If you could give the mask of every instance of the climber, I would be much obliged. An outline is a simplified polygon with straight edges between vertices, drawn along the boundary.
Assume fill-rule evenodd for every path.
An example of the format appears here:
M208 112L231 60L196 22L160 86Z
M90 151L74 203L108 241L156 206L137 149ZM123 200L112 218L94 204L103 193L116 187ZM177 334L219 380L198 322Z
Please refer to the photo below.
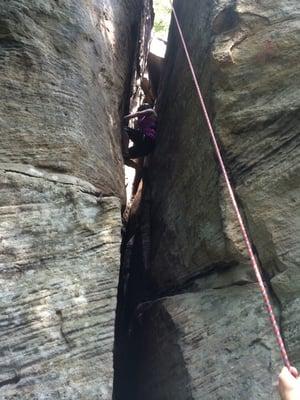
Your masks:
M131 160L146 156L154 151L155 145L156 133L157 115L153 108L149 104L145 103L138 108L138 112L128 115L124 117L125 120L129 120L133 118L137 118L137 128L135 129L128 127L124 128L125 133L128 135L129 139L133 141L134 145L128 149L127 153L124 154L124 159L126 164L135 168L136 168L136 164Z
M292 367L292 373L290 373L288 369L284 367L281 372L279 376L278 385L279 392L282 400L299 400L300 398L300 378L296 369ZM294 376L299 376L297 378Z

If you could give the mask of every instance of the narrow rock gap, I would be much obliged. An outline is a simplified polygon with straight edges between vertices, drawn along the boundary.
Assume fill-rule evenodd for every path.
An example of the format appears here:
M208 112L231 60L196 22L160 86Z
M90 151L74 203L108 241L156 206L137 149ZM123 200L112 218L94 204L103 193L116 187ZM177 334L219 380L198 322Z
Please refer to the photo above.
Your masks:
M152 284L149 268L149 259L151 219L151 189L146 166L135 181L133 177L129 178L133 183L135 196L131 199L127 212L126 218L127 222L124 228L121 252L121 266L118 293L118 304L116 320L114 359L114 400L140 400L136 385L136 381L140 375L139 367L143 367L141 360L141 351L143 347L141 329L146 329L138 326L140 317L142 320L144 311L163 298L192 293L193 291L197 292L199 288L193 289L194 282L203 277L238 266L239 262L235 260L227 261L210 265L207 270L203 269L199 273L194 275L177 287L171 287L171 289L159 290ZM239 17L233 6L220 13L212 30L217 34L227 33L235 29L240 22ZM278 313L279 323L281 328L281 305L280 300L272 288L268 271L263 269L264 279L274 303L274 307ZM253 278L213 287L216 291L228 288L236 288L256 282ZM185 368L181 373L181 377L185 383L186 392L183 397L178 393L177 399L194 398L187 392L189 388L189 377ZM250 347L260 343L269 352L271 348L264 343L261 338L256 338L251 342ZM158 311L165 314L164 318L174 325L172 318L168 316L166 309ZM131 195L131 187L129 184L127 194L129 199ZM182 352L178 351L177 357L182 357ZM256 255L259 259L259 252L255 249ZM241 201L240 205L243 212L243 205ZM226 158L226 150L222 150ZM231 180L236 183L233 175ZM172 327L176 331L177 327Z
M134 343L131 335L134 316L139 305L153 299L153 292L147 272L149 255L150 217L150 189L147 185L147 160L143 159L144 166L140 165L136 171L129 167L125 167L127 202L127 207L124 213L124 225L122 235L121 260L115 330L114 365L114 379L113 400L136 400L135 385L137 370L138 344ZM167 32L165 27L164 39L156 39L145 36L140 42L140 54L148 46L146 41L150 41L149 46L148 62L141 55L137 63L137 70L135 74L131 99L131 109L137 108L143 98L146 102L154 102L157 94L161 64L164 56L164 51L161 42L167 39ZM142 21L147 26L141 27L141 35L147 32L151 11L147 9ZM160 18L157 24L159 30L163 24L169 25L170 20L166 22ZM161 8L159 1L154 1L156 8ZM143 65L143 61L147 62L147 65ZM170 17L170 8L168 12Z

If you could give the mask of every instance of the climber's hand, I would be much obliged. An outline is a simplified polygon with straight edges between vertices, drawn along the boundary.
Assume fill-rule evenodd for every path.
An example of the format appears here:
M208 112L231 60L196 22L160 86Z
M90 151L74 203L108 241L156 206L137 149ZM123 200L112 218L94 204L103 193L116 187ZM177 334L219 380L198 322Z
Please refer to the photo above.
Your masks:
M129 120L133 118L138 117L140 114L140 112L136 112L136 113L129 114L125 116L124 115L124 120Z
M289 368L284 367L281 372L279 376L278 384L279 392L281 396L282 400L299 400L300 398L300 378L298 372L295 367L294 369L292 366L292 373L287 369ZM298 378L294 377L298 375Z

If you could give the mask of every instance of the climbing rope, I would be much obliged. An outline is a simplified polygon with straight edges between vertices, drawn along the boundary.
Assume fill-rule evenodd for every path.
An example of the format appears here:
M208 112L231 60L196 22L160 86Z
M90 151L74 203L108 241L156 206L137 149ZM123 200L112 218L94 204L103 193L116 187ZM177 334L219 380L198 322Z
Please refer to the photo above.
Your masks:
M285 365L289 370L293 374L285 346L276 319L266 288L263 281L262 277L249 237L246 227L240 212L229 176L220 150L212 124L210 120L197 77L191 59L183 33L175 9L171 0L170 1L172 10L181 40L189 66L201 105L209 130L212 142L228 189L233 207L239 223L240 227L252 265L254 271L260 288L267 311L269 315L273 330L280 350L281 356Z

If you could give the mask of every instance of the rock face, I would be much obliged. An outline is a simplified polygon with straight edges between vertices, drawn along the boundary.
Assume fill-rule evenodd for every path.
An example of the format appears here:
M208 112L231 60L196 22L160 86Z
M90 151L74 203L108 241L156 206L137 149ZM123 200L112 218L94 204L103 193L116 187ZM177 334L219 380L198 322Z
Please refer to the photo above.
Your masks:
M178 35L172 23L160 102L159 137L151 168L152 214L151 279L158 293L166 293L173 296L160 299L141 309L136 324L136 340L146 344L138 352L145 368L137 384L137 399L144 398L153 400L180 399L274 399L278 397L271 384L276 381L281 361L255 282L241 238L215 158ZM193 0L186 2L177 0L175 4L206 100L241 207L262 266L266 283L269 287L292 362L300 366L299 296L300 292L299 237L299 120L300 111L299 76L300 43L299 26L300 5L298 1Z
M174 399L178 400L193 399L249 399L271 398L275 389L272 380L273 366L276 359L275 340L268 333L268 321L265 317L258 291L252 284L245 287L234 287L230 289L206 290L196 294L192 293L168 297L145 306L138 317L136 335L143 338L139 343L140 364L146 367L138 369L137 382L144 383L138 386L137 399ZM252 382L255 376L257 382Z
M135 0L117 1L95 0L9 1L1 0L0 5L0 87L1 107L0 111L1 147L0 172L0 206L1 290L0 301L1 323L1 340L0 399L112 399L114 324L119 266L120 230L121 226L120 213L125 191L120 143L120 122L130 83L132 63L138 38L140 14L142 2Z

